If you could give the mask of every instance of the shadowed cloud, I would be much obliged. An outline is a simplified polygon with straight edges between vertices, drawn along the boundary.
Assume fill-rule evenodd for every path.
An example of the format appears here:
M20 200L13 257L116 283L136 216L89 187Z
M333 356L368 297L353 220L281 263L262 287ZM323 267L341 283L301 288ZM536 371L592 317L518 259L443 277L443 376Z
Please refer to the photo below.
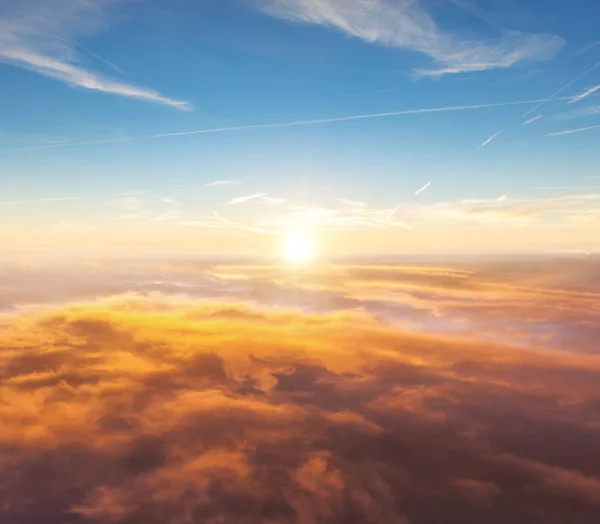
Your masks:
M130 295L48 311L34 316L3 316L0 333L0 421L0 520L17 524L39 521L58 523L301 523L402 523L475 522L590 523L600 508L599 396L600 360L594 355L527 349L477 340L410 334L358 312L308 315L227 304L194 303L173 298ZM456 271L460 279L471 273Z

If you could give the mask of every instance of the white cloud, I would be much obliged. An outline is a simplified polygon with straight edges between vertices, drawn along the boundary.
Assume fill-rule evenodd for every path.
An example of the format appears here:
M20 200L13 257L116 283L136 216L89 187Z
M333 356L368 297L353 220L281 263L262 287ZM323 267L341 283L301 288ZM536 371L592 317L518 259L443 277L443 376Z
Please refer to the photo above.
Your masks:
M217 180L219 181L214 181L206 184L202 187L214 187L226 185L232 185L239 184L242 182L238 180Z
M441 29L420 0L263 0L261 4L262 10L271 15L288 20L331 27L349 35L372 43L415 51L431 57L437 65L430 69L419 69L416 74L433 77L447 74L480 71L488 69L508 67L525 60L552 58L564 44L564 40L557 36L545 34L531 34L514 31L504 31L499 38L476 41Z
M412 229L406 222L389 218L389 209L380 209L372 208L365 204L366 207L346 207L342 209L307 207L296 209L293 213L267 221L264 225L279 228L288 229L296 227L315 229L344 230L371 229Z
M153 102L184 110L192 108L188 102L169 98L151 89L141 87L115 80L85 68L80 62L81 58L77 52L75 38L99 31L107 25L107 19L104 8L124 0L30 0L25 2L0 2L0 61L30 70L48 77L64 82L70 86Z
M337 198L337 200L346 206L350 207L359 208L368 207L368 206L367 202L350 200L342 198Z
M235 198L222 205L234 205L246 203L252 201L256 201L261 203L276 204L283 204L288 200L281 198L271 197L264 193L256 193L249 195Z
M600 199L600 194L569 194L560 196L525 199L510 199L505 196L495 199L462 200L455 202L444 202L422 206L406 206L403 210L403 214L414 221L429 223L446 224L452 221L467 223L483 226L490 226L494 225L505 226L555 225L568 222L570 217L596 210Z

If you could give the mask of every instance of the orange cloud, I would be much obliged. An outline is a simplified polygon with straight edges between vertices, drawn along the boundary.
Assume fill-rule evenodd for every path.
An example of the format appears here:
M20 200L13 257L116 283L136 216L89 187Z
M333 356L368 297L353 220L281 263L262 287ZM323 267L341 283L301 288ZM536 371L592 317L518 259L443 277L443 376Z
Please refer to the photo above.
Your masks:
M195 303L173 298L129 295L42 312L35 316L5 316L0 333L0 521L21 524L33 522L64 523L174 524L187 523L366 523L429 524L441 522L593 522L600 506L600 423L599 404L600 359L595 355L528 349L483 341L406 333L361 313L305 314L229 304Z

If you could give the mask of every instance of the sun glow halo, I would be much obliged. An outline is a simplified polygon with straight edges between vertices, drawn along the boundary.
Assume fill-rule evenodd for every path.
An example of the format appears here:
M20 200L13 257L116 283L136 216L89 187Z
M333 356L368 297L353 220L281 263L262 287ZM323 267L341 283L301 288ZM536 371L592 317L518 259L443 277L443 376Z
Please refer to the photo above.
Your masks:
M290 262L298 264L310 262L309 261L315 257L315 251L314 242L311 236L306 231L295 231L288 233L285 237L284 254L286 259Z

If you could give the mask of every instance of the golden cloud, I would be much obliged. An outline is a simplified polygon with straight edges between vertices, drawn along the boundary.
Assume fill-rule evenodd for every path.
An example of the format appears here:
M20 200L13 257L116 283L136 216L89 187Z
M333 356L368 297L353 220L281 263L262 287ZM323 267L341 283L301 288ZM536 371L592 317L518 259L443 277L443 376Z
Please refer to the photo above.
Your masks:
M255 308L130 295L45 312L33 317L5 316L0 329L0 522L159 524L208 523L352 523L429 524L444 522L522 522L590 524L600 510L600 359L592 355L529 349L459 338L408 334L357 312L312 315Z

